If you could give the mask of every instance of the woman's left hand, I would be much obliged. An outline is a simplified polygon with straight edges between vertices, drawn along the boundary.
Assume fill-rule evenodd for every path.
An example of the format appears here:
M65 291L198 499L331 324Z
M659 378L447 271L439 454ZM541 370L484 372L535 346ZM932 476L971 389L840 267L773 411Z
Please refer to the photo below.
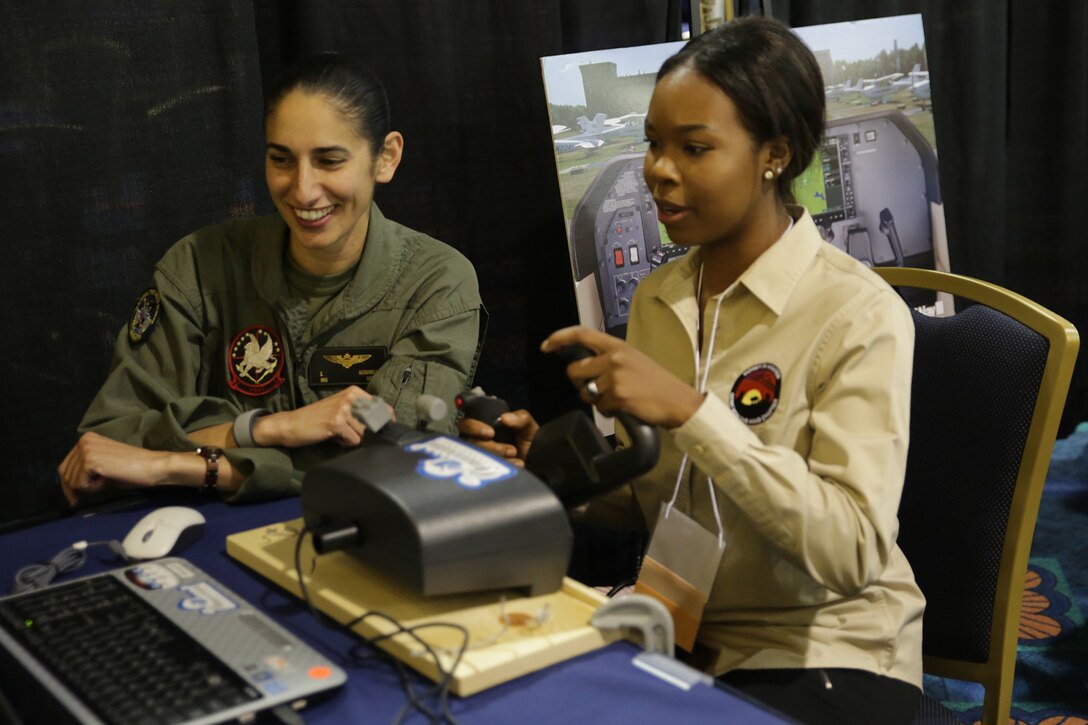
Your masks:
M689 419L703 402L703 395L643 353L622 340L606 333L579 326L557 330L545 340L541 348L545 352L553 352L567 345L582 344L596 354L574 362L567 366L567 374L580 391L582 399L607 415L626 412L649 424L672 428L681 425ZM594 381L599 395L594 397L586 388L588 381Z

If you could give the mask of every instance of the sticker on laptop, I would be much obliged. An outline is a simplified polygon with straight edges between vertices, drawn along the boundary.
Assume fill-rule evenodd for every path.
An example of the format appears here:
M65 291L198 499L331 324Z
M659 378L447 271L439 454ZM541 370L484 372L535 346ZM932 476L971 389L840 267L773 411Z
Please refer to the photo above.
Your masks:
M126 579L134 585L142 589L149 590L172 589L178 586L179 581L176 575L162 565L156 564L142 564L125 570L124 575Z
M203 615L209 615L236 609L240 606L207 582L201 582L195 584L179 587L187 596L179 601L178 607L183 610L197 612Z
M187 580L195 577L195 572L181 560L174 560L162 565L181 580Z
M405 451L423 453L426 457L418 462L417 471L428 478L437 479L454 479L459 486L470 489L477 489L514 476L517 471L514 467L474 447L451 438L439 436L431 439L405 446Z

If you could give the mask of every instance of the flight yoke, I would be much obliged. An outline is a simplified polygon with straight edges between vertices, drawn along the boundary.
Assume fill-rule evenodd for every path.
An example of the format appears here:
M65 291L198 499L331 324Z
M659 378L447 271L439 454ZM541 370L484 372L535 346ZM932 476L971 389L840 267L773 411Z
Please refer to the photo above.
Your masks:
M354 412L367 428L360 448L312 468L303 479L301 500L304 519L318 554L343 549L407 587L427 596L505 589L521 590L532 596L558 591L567 572L574 538L566 511L641 474L655 465L660 451L657 429L625 414L622 420L631 443L614 451L586 415L576 410L540 427L525 467L520 468L462 440L393 422L384 403L378 398L358 403ZM572 346L565 358L592 353Z

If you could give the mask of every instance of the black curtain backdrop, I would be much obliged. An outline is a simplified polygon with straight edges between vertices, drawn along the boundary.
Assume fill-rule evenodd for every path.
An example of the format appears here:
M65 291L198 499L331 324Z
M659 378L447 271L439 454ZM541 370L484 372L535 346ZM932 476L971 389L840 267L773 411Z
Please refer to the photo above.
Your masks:
M55 468L75 440L74 427L107 371L114 340L163 251L191 230L230 216L272 212L263 181L261 101L263 91L287 61L324 48L357 54L387 83L395 126L406 135L405 162L377 199L389 216L452 244L475 263L491 321L477 382L546 420L580 404L557 364L536 350L551 330L577 321L538 57L678 39L680 0L540 0L536 2L419 0L409 3L352 0L272 3L237 0L59 2L37 5L0 0L7 21L0 32L0 173L6 259L0 277L6 347L0 386L4 425L0 525L62 511ZM774 0L773 12L794 26L923 12L933 82L942 183L954 270L1007 285L1088 328L1083 256L1072 216L1085 194L1088 10L1080 3L1030 3L1025 0L901 1L877 0ZM1088 417L1083 360L1074 381L1064 429Z
M252 4L238 0L185 0L27 3L14 0L0 3L4 20L0 34L0 213L5 221L0 286L5 349L0 359L0 408L3 412L3 454L0 458L0 522L21 519L64 508L55 469L75 440L74 428L105 376L115 340L139 293L149 285L154 263L173 242L194 229L231 216L272 212L263 183L259 66Z

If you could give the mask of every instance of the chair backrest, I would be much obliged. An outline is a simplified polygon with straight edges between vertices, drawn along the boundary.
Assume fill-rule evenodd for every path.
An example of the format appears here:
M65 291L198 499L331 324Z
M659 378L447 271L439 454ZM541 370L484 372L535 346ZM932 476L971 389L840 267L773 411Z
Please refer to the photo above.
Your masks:
M911 404L911 435L905 486L899 512L899 540L927 600L923 629L924 670L929 674L982 683L985 689L984 723L1007 723L1010 711L1020 611L1029 552L1042 490L1079 345L1079 335L1071 323L1014 292L978 280L930 270L891 267L874 269L892 286L948 292L957 298L956 314L934 318L913 310L916 334Z

